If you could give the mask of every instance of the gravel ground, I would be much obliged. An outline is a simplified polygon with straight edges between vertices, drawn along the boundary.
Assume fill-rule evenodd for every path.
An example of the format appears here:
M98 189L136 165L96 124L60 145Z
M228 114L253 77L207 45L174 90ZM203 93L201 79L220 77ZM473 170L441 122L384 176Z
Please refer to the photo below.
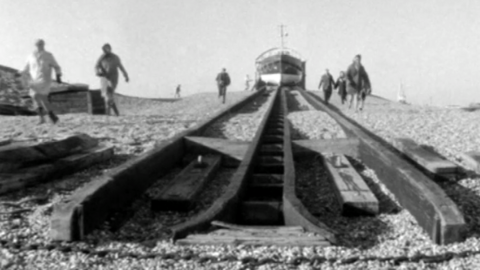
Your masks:
M292 140L309 139L327 139L346 138L346 135L339 125L330 117L324 112L316 110L296 91L291 91L287 93L287 102L289 110L288 118L291 124L292 133Z
M273 98L273 93L267 96L261 95L253 102L243 108L237 113L225 116L217 121L204 132L203 136L207 137L227 139L234 141L252 141L256 132L267 109Z
M382 257L427 254L440 254L446 252L458 252L466 250L479 250L480 246L477 239L479 209L477 178L463 179L457 184L445 184L444 188L451 197L458 195L460 208L465 211L470 230L468 239L462 243L445 246L433 245L417 225L409 213L399 207L395 199L376 178L374 172L363 167L361 163L353 160L354 164L381 202L381 213L378 217L348 218L339 217L336 213L337 206L330 196L328 181L322 181L324 174L320 166L311 166L312 161L319 164L319 160L304 160L296 164L299 184L297 189L304 189L311 211L325 223L344 233L339 237L340 245L335 247L321 248L285 248L265 246L261 247L176 246L168 240L142 239L129 240L122 232L136 233L140 230L144 230L154 236L163 237L162 228L151 227L153 217L143 218L142 211L138 212L138 224L128 224L116 233L110 233L107 229L99 230L97 239L76 245L81 246L96 242L95 248L101 250L113 246L124 252L132 252L138 254L146 252L189 254L216 257L234 256L240 258L273 258L287 263L293 258L301 256L309 258L316 256L347 259L352 257L373 255ZM405 111L396 105L395 109L379 110L383 106L378 101L378 105L368 104L365 111L357 115L349 114L362 124L370 128L379 135L416 134L415 130L408 132L408 128L417 128L422 137L410 136L424 144L432 133L441 138L446 143L428 143L450 158L447 152L457 153L469 150L479 150L478 133L478 128L472 124L478 122L478 113L465 113L451 110L412 107ZM24 251L20 252L4 249L0 251L0 268L9 269L247 269L239 261L212 263L195 260L117 258L114 254L104 258L85 255L78 252L62 253L55 251ZM336 262L329 262L313 267L306 263L295 265L268 263L255 269L478 269L480 265L480 256L473 256L462 259L457 258L444 263L403 263L395 266L392 262L373 261L344 264ZM312 133L308 129L315 129L315 125L307 124L296 124L295 128L305 131L305 139ZM451 135L447 130L466 133L460 141ZM308 191L306 186L314 178L319 180ZM377 113L369 112L368 107L378 109ZM411 122L425 121L413 127ZM405 126L397 127L391 123L401 123ZM452 145L466 143L458 149ZM6 228L1 230L5 233L9 233ZM311 123L306 120L299 123ZM425 127L431 127L430 133ZM145 226L139 221L145 220Z

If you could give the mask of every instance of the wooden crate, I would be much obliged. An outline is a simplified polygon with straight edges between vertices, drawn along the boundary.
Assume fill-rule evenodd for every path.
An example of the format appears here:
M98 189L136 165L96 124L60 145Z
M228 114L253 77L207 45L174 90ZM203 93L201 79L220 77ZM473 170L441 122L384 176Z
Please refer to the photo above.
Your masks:
M81 90L77 91L70 91L51 93L49 97L50 101L53 105L56 113L60 114L75 113L104 114L105 114L105 102L99 90L94 90L90 91L86 90Z
M60 114L75 113L88 113L88 93L87 89L82 91L74 91L56 92L49 94L49 99L54 107L56 113Z

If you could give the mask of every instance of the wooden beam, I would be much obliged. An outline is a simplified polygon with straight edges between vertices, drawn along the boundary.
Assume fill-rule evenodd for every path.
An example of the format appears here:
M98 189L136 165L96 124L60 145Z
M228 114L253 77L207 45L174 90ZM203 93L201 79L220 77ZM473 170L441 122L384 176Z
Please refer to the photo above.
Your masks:
M204 137L189 136L185 137L185 142L188 152L198 154L205 154L209 153L220 154L224 157L223 161L223 165L229 167L234 167L239 165L245 155L248 148L249 142L237 141L233 141L222 139Z
M284 139L282 142L284 146L284 172L283 181L284 185L283 194L283 212L285 225L290 226L301 226L307 230L307 231L316 233L328 240L329 244L335 244L336 240L335 231L313 216L296 195L296 178L293 149L292 145L290 123L288 119L284 119ZM286 116L288 114L288 110L285 92L282 92L282 101L280 105Z
M358 157L358 149L360 141L355 138L342 138L338 139L318 140L293 140L292 145L294 152L294 156L297 158L306 155L314 154L331 153L346 155L353 157Z
M159 177L167 172L181 160L185 152L184 136L198 136L215 121L228 114L239 109L246 104L263 93L263 91L259 91L248 96L236 103L222 110L211 117L169 139L156 143L155 148L135 158L130 160L78 189L63 202L55 205L51 218L51 239L59 241L70 241L83 239L86 235L103 223L110 213L120 211L129 205L141 195Z
M236 245L259 246L259 245L266 246L274 245L275 246L312 246L321 247L330 246L331 244L322 237L302 235L267 234L269 233L252 235L245 233L240 233L237 231L231 231L231 234L223 230L222 234L214 234L216 233L201 235L203 234L191 235L184 239L177 240L176 243L180 245Z
M461 157L462 159L467 165L470 169L480 174L480 152L474 151L471 151L461 154Z
M368 186L346 158L344 155L331 155L323 158L323 165L327 170L337 198L342 208L342 214L348 216L366 214L374 215L378 214L379 208L379 202Z
M200 167L196 160L191 162L187 167L156 196L152 199L151 204L152 210L159 211L165 210L186 211L190 210L195 203L199 194L207 182L213 178L218 170L221 160L221 156L214 156L212 157L203 157L203 163L204 167Z
M83 169L103 161L110 159L113 155L113 147L106 147L98 146L98 147L90 149L86 152L81 153L60 159L55 162L22 169L9 173L0 173L0 194L10 192L36 184L47 181L50 181L54 179Z
M233 221L236 217L236 211L240 198L250 176L252 175L255 163L254 158L260 150L259 144L261 144L263 137L262 131L266 126L268 118L272 111L275 100L278 96L278 90L277 90L269 94L276 95L270 100L265 113L253 140L249 146L244 158L232 178L229 185L223 195L208 209L184 223L170 227L173 233L173 238L176 239L184 237L191 232L209 228L211 221L216 220Z
M374 170L379 178L389 189L396 197L402 206L409 211L434 242L438 244L448 244L463 240L466 227L465 220L461 212L455 204L440 187L414 166L391 149L388 143L371 132L367 130L354 121L349 119L338 110L331 105L327 106L318 98L303 91L299 91L314 108L325 111L341 125L347 135L351 137L358 137L360 140L359 151L360 159L370 168Z
M266 230L275 231L280 231L285 232L283 231L302 233L305 231L301 226L250 226L233 224L225 222L217 221L213 221L212 220L211 225L232 230L236 230L250 232L262 232Z
M418 144L411 139L407 138L398 138L394 140L393 145L401 152L417 165L421 167L425 170L434 175L447 178L458 173L459 169L458 165L446 159L439 154L435 152L431 149Z
M0 147L0 163L19 163L21 164L35 162L44 162L54 160L60 158L92 148L98 145L98 140L86 134L78 134L59 141L48 142L37 144L30 142L13 143Z

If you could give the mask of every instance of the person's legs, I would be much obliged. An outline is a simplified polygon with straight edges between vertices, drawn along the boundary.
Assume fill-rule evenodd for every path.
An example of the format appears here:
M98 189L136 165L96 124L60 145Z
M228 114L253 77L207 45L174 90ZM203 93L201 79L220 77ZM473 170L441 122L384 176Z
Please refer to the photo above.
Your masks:
M360 105L360 110L363 110L364 104L366 97L366 91L364 90L360 93L359 97Z
M219 95L218 97L221 98L222 96L222 88L223 88L219 83L218 87Z
M226 99L226 87L223 87L222 91L223 99L223 103L225 103Z
M354 94L354 102L355 112L358 112L359 98L360 94L358 92Z
M54 124L58 122L59 119L58 118L53 111L53 108L48 98L48 94L35 94L35 100L36 98L38 104L42 107L44 111L41 113L45 114L45 112L46 112L51 120Z
M45 123L45 110L43 106L44 106L41 101L37 94L33 94L32 97L33 102L36 108L37 108L37 112L40 118L39 124L41 124Z
M113 87L108 87L107 90L107 110L109 115L112 108L116 116L119 116L119 112L115 102L114 95L114 91Z
M329 100L331 96L332 92L332 91L331 89L327 89L326 91L325 89L325 95L326 103L329 104Z

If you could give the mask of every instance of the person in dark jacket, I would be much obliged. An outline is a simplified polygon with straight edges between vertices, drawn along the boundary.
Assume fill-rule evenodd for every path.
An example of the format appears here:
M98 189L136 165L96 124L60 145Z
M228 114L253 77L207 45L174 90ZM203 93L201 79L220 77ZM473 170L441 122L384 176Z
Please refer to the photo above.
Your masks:
M217 75L216 80L218 86L219 92L219 98L222 97L223 97L223 103L225 103L226 99L226 91L231 82L230 78L224 67L221 72Z
M355 103L355 111L358 111L358 100L361 104L360 110L362 110L367 95L371 93L371 86L369 78L367 73L364 68L361 64L361 55L355 55L353 62L348 68L347 73L347 92L350 96L350 101L349 108L351 108L353 100Z
M106 111L107 115L110 115L112 109L117 116L119 116L119 112L114 99L115 95L114 95L116 88L118 84L119 70L121 71L127 83L129 82L129 77L120 59L117 55L113 53L111 45L107 43L108 44L103 45L102 48L103 53L98 60L95 66L96 75L100 77L101 87L101 91L102 95L105 100L106 104Z
M323 75L319 84L319 89L323 89L322 88L323 85L324 99L326 103L327 105L331 96L332 90L335 85L335 83L333 77L329 74L329 70L327 69L326 68L326 73Z
M347 96L346 89L346 79L345 72L341 71L336 83L335 84L335 89L339 88L338 89L338 93L341 99L341 103L344 104L346 100L346 94Z

